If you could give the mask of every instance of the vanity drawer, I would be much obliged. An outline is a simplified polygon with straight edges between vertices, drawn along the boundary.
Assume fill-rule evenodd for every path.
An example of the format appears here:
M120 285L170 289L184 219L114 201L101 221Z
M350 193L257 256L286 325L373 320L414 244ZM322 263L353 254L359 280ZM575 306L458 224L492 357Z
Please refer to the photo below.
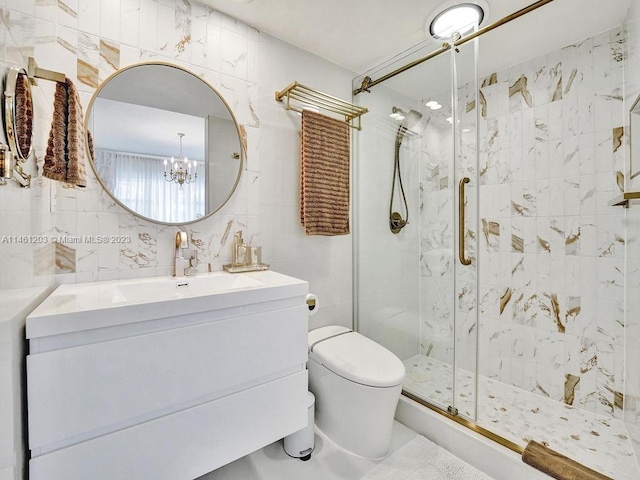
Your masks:
M52 451L82 442L164 416L190 409L233 394L304 370L307 357L307 313L305 304L288 308L97 343L29 355L27 361L29 424L29 444L34 458ZM254 409L262 411L259 399ZM298 390L306 392L306 385Z
M302 372L191 408L31 459L30 464L30 480L138 480L142 479L165 480L191 480L273 442L306 426L307 422L307 371Z

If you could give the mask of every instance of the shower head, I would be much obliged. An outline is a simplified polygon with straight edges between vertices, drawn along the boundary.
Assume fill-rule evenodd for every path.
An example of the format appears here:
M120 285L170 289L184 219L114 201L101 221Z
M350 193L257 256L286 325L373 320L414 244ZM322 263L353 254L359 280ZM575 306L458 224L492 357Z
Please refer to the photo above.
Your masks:
M409 129L413 128L420 120L422 118L422 114L421 113L413 109L409 111L409 112L405 117L403 124L404 128Z
M398 120L403 120L398 130L396 140L397 145L400 145L404 136L407 131L415 126L419 122L422 117L421 113L415 110L411 109L408 113L399 108L394 106L392 109L392 116Z

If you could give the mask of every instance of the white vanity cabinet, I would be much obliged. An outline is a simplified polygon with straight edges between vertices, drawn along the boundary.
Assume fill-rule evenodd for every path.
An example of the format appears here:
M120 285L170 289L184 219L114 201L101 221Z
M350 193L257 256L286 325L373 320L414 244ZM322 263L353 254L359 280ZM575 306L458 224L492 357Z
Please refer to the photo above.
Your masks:
M128 479L187 480L195 478L305 427L307 420L307 335L306 282L268 271L240 274L215 273L186 279L187 285L174 278L164 278L61 286L26 319L30 352L27 358L27 384L30 463L30 480L124 480Z

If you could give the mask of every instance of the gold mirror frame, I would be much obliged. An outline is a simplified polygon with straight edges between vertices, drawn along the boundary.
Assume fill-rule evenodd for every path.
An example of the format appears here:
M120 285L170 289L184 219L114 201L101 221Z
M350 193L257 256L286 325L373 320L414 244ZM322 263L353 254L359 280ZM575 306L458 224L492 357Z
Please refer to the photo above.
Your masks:
M224 207L236 191L245 167L246 147L246 139L233 111L222 95L218 92L216 88L203 78L199 76L187 69L178 65L166 62L156 61L151 61L147 62L141 62L121 68L105 79L95 91L88 105L85 115L84 125L85 127L85 141L87 157L92 168L95 177L105 192L120 206L137 217L155 224L172 226L187 225L198 222L210 217ZM126 71L141 66L163 66L178 69L192 76L200 81L210 88L212 92L220 99L227 109L236 128L240 149L239 159L240 163L237 176L235 182L228 195L218 207L199 218L183 222L165 222L147 217L133 210L118 199L105 184L99 175L98 170L94 162L90 146L94 140L90 138L89 121L89 117L93 106L101 91L108 83L113 78Z
M5 82L4 101L4 119L5 131L9 148L14 157L23 163L30 157L33 151L33 141L32 143L34 114L33 113L33 98L27 72L23 68L15 67L11 67L7 73ZM26 80L25 85L28 102L31 106L31 125L28 129L30 133L28 140L28 145L21 145L17 133L20 127L17 112L18 92L16 91L18 79L22 74ZM26 147L27 153L23 154L23 147Z

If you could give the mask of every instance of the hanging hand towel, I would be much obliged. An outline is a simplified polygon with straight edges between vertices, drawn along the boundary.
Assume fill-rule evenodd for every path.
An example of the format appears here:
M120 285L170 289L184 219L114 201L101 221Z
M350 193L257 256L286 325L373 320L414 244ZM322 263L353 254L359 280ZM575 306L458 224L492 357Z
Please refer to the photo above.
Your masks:
M350 188L349 184L350 150L350 128L347 123L312 111L303 110L302 115L301 190L300 210L302 223L308 235L340 235L349 234L349 208Z
M17 75L15 95L16 106L15 131L18 149L22 158L27 158L31 151L32 139L33 111L33 104L27 75L21 73Z
M84 128L82 107L78 93L72 81L67 78L65 83L57 83L54 98L54 108L53 119L49 137L43 170L43 175L48 178L65 182L81 187L86 187L85 157L86 153Z

